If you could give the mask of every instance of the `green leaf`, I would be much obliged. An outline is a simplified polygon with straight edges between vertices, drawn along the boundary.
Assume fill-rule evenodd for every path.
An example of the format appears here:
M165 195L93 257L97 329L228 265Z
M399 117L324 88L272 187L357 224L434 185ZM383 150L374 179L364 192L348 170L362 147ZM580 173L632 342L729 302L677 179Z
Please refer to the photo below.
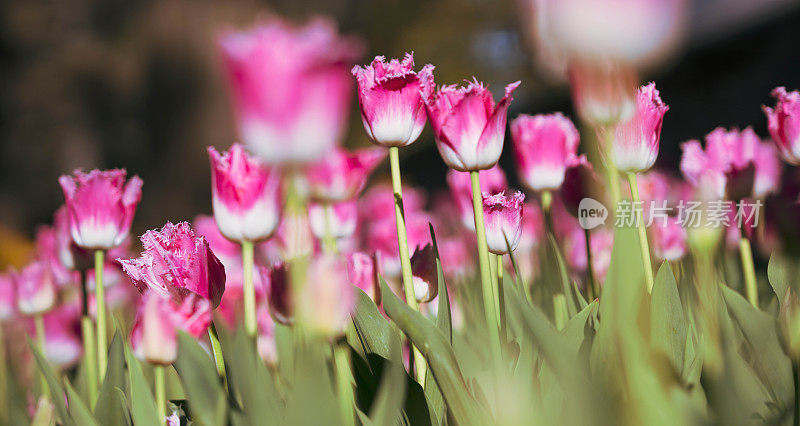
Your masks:
M671 362L676 372L681 372L684 365L684 355L687 339L687 325L676 282L669 262L664 262L658 271L652 291L651 297L650 322L651 329L650 340L653 347L663 352Z
M488 414L476 402L469 393L468 389L452 348L447 339L430 321L398 299L384 281L381 282L384 308L389 316L417 347L423 354L448 406L450 412L459 425L480 425L487 424Z
M125 345L125 355L129 375L130 391L131 412L134 424L139 425L157 425L162 422L158 417L156 404L152 393L142 371L140 363L133 355L127 345Z
M769 282L775 293L781 305L787 290L790 286L796 294L800 288L797 281L800 280L800 262L786 257L777 253L773 253L769 260L767 273Z
M108 363L105 378L99 392L97 401L95 407L95 414L99 422L105 425L116 424L120 424L114 421L115 417L120 413L114 412L118 408L115 403L116 395L115 389L120 388L124 388L125 384L124 373L124 345L121 337L119 333L115 333L110 346Z
M548 235L549 244L558 266L559 274L563 292L566 298L568 318L571 318L578 313L577 307L571 284L568 277L566 265L557 243L552 235Z
M406 374L402 362L396 361L394 362L388 361L384 362L383 375L373 403L371 408L369 417L372 423L379 426L391 426L397 423L403 405L406 392ZM399 342L395 342L393 350L394 354L393 359L400 359L402 355Z
M445 280L437 242L432 224L429 224L430 233L433 245L436 261L438 293L438 304L436 325L452 346L452 325L450 301ZM441 423L446 409L442 395L431 374L427 374L425 380L425 394L430 403L429 405L434 414L437 423Z
M228 378L230 386L235 389L242 402L243 407L243 417L248 423L253 425L273 421L277 424L282 419L273 377L258 355L257 350L252 339L241 329L233 339L232 350L225 351L228 369Z
M70 413L76 424L83 426L99 425L97 421L73 388L69 381L65 382L67 393L67 398L69 402Z
M750 304L738 293L722 285L723 295L731 317L741 330L746 344L749 348L748 352L752 358L752 367L769 392L773 400L782 410L793 405L792 395L794 393L791 362L782 349L777 336L777 325L775 319L757 309Z
M47 383L49 387L56 413L63 424L70 425L74 423L69 415L63 396L65 394L60 382L56 378L49 364L40 352L38 346L31 341L29 337L27 339L28 344L34 356L39 369L45 377Z
M372 300L360 289L354 288L357 299L356 308L352 316L354 327L358 338L358 342L351 342L353 347L361 349L365 352L365 359L370 360L369 354L375 354L386 359L391 359L392 353L391 349L395 342L400 342L400 337L398 332L394 326L382 315Z
M131 426L132 424L130 409L127 402L125 394L120 388L115 388L114 392L115 396L114 400L112 403L115 408L116 416L110 424L115 425L120 425Z
M214 362L209 355L198 343L195 339L184 332L180 332L178 337L179 343L178 357L174 365L183 383L188 399L192 418L196 424L203 426L216 426L225 424L227 406L226 395L222 388L220 379L217 374Z

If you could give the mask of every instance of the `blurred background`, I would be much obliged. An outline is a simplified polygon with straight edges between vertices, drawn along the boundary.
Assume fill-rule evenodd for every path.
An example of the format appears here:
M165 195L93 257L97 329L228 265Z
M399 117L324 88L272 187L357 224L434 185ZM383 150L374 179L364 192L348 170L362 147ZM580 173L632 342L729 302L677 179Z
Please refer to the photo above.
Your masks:
M378 53L392 58L414 50L417 64L435 63L438 83L455 83L474 75L497 93L510 81L523 80L508 115L561 111L575 118L566 81L560 74L558 61L546 56L537 37L537 16L532 5L545 0L321 0L317 1L103 0L5 0L0 3L0 229L0 266L22 260L38 223L50 223L53 212L64 200L56 178L77 168L125 168L146 182L132 234L160 226L167 220L190 220L199 213L211 213L209 166L205 146L228 147L235 139L233 118L214 40L222 30L250 26L271 12L302 21L312 15L328 15L337 20L342 31L365 38L369 53L360 61L367 64ZM674 20L677 30L668 52L642 70L642 81L655 80L670 110L665 119L657 167L677 173L680 141L702 137L716 126L752 126L762 136L767 136L766 120L759 106L774 103L768 94L777 85L800 88L800 2L791 0L696 0L686 2L685 19ZM403 152L404 179L432 190L443 186L446 168L435 149L429 127L419 141ZM345 144L352 146L368 144L354 100L352 122ZM514 170L508 148L500 162L508 172Z

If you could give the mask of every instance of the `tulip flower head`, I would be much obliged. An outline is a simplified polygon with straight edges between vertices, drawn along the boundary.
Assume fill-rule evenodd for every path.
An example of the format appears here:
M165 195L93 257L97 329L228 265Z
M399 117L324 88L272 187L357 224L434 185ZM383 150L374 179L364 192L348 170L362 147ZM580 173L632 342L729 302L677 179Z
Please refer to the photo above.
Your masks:
M59 181L65 196L71 234L75 243L82 248L108 250L121 244L128 236L136 208L141 198L142 180L135 176L126 182L126 170L115 169L103 171L93 170L88 173L76 170L72 176L61 175Z
M76 331L80 320L79 311L70 309L62 306L44 315L43 319L45 339L45 347L44 354L49 362L60 370L62 370L72 367L77 364L83 353L83 348L81 340Z
M188 222L172 223L168 221L160 231L147 231L141 238L144 249L140 257L127 260L119 259L125 272L130 276L138 290L143 293L148 289L162 296L168 296L175 302L180 303L182 299L195 295L210 302L212 310L218 306L225 288L226 275L223 265L210 249L207 241L202 237L196 237Z
M579 134L573 123L561 113L547 115L543 114L534 116L522 115L511 122L511 132L516 162L522 182L533 191L556 190L562 185L566 168L576 160L579 140Z
M358 208L356 200L351 200L330 204L323 204L315 202L308 203L308 212L309 220L312 232L317 239L322 240L330 233L331 237L338 239L350 237L355 233L358 219Z
M388 277L396 277L400 275L401 269L396 223L393 217L388 217L370 223L366 235L366 243L368 251L378 253L381 273ZM430 242L429 224L435 219L421 210L413 213L406 211L406 230L408 238L409 255L411 257L413 248L424 245Z
M676 261L681 259L687 252L687 231L682 227L678 218L673 217L669 217L664 219L655 220L651 228L651 232L653 243L655 257L661 260L670 261Z
M654 83L649 83L638 90L636 97L636 107L633 116L628 120L616 125L612 151L615 165L619 171L639 173L652 167L657 157L663 118L669 107L662 101Z
M0 274L0 323L7 321L15 316L17 311L16 304L16 286L14 273L11 271L7 271L4 273Z
M573 61L569 65L569 73L573 102L581 118L587 122L602 125L608 125L628 120L633 114L635 109L635 96L638 83L637 75L634 67L629 64L611 60Z
M297 321L303 324L308 330L323 336L334 337L341 336L355 306L355 297L354 288L347 276L346 264L339 259L329 255L322 255L312 260L307 270L307 280L296 300L295 307L295 314Z
M350 200L354 198L362 191L365 186L370 174L387 155L387 151L382 148L367 148L350 152L337 147L324 158L308 165L305 174L312 199L323 202L336 202Z
M17 308L20 313L26 315L37 315L42 314L50 310L55 306L56 300L56 286L53 274L49 264L45 261L39 260L30 263L17 274L15 279L16 285Z
M281 177L277 169L267 167L246 153L241 145L235 143L228 152L220 154L212 147L208 148L212 171L212 200L215 220L222 234L234 241L257 241L269 238L275 231L279 223L282 199L281 194Z
M447 172L446 179L454 202L460 214L463 225L469 230L474 231L475 227L472 199L471 179L469 173L461 172L452 169ZM506 190L508 186L506 175L502 169L497 165L488 169L479 171L480 187L481 193L487 193L494 194Z
M519 243L521 236L521 226L523 211L524 193L516 192L510 196L506 196L504 192L492 195L483 194L483 206L487 243L489 251L495 254L507 254L509 249L514 250Z
M275 322L286 325L291 325L294 321L294 303L290 285L289 266L285 263L280 263L269 268L263 267L259 267L258 271L261 276L262 282L266 283L269 313Z
M481 83L474 79L462 87L453 85L436 88L432 68L425 68L420 73L423 97L436 140L436 145L445 163L449 167L462 172L488 169L495 165L499 159L503 148L507 116L507 110L512 99L512 93L520 85L519 81L510 84L505 87L505 94L496 105L490 91Z
M387 63L383 56L376 56L372 63L364 67L356 66L351 70L357 81L361 116L367 133L372 141L381 146L406 146L417 140L425 125L427 115L421 95L421 85L420 78L414 70L413 53L407 53L402 61L394 58ZM432 64L424 67L432 69Z
M411 258L411 262L415 297L418 303L425 303L430 302L436 298L438 294L438 275L436 265L436 256L433 249L433 245L429 243L422 247L418 246L415 250Z
M352 93L352 78L348 71L363 49L360 40L339 35L335 25L330 21L316 17L303 26L297 26L277 18L272 18L250 30L225 34L217 41L229 82L239 134L248 149L269 163L302 163L318 159L333 148L339 142L347 121Z
M788 92L785 87L778 87L773 90L772 96L777 99L775 108L763 107L764 113L767 115L769 132L782 158L788 163L792 165L800 165L800 94L797 90Z
M560 197L566 210L573 216L579 218L579 210L581 201L586 198L593 198L598 196L594 193L601 185L600 179L595 172L591 164L583 154L579 157L576 157L568 166L564 175L564 181L561 186Z

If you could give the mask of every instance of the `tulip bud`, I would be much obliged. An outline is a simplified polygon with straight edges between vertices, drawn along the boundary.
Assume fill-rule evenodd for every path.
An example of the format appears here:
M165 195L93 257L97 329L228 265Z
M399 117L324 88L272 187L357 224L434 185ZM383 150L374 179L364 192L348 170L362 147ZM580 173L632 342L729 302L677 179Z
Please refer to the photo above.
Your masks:
M581 201L592 196L594 190L601 185L600 181L593 169L592 165L587 161L585 156L582 155L569 164L566 170L560 193L564 206L571 215L577 218L579 217L579 209Z
M343 149L335 149L323 158L308 165L305 170L305 175L309 188L311 197L317 201L336 202L350 200L358 196L365 186L370 174L387 155L387 151L382 148L367 148L349 152Z
M72 177L64 175L58 179L65 196L72 238L78 246L88 249L102 249L107 250L120 245L128 236L136 208L141 198L142 180L135 176L125 183L126 175L125 170L116 169L103 171L93 170L88 173L76 170Z
M343 333L355 305L353 287L347 278L346 265L338 259L329 255L322 255L312 260L307 271L307 278L296 299L296 318L306 329L323 336L334 338L339 336Z
M36 315L44 313L48 311L54 307L56 300L56 288L52 272L48 264L44 261L35 261L30 263L17 274L16 281L16 285L17 307L20 313L27 315Z
M658 259L668 261L676 261L680 259L685 255L687 248L687 231L682 227L678 218L668 218L654 221L651 231L655 257Z
M486 238L489 251L495 254L507 254L509 249L514 250L519 243L521 236L521 223L523 211L524 194L517 191L511 196L506 196L504 192L493 195L483 194L483 207L486 232Z
M302 26L295 26L283 20L273 18L248 31L224 34L218 43L227 73L240 138L251 151L269 163L302 163L318 159L333 148L340 140L346 124L352 95L352 78L347 71L364 48L358 39L340 36L333 21L315 19Z
M351 70L357 81L361 116L367 133L372 141L381 146L407 146L417 139L424 128L427 117L420 91L420 79L414 69L413 53L407 53L401 63L398 59L393 59L386 63L384 57L376 56L372 63L364 67L356 66ZM433 69L431 64L425 67Z
M534 191L557 190L564 180L564 175L568 166L576 160L579 141L579 135L577 130L570 120L560 113L546 115L542 114L534 116L522 115L515 119L511 124L511 132L516 162L522 182L530 189Z
M172 307L168 298L151 291L147 291L141 300L139 310L136 321L131 332L131 345L134 353L139 359L153 364L164 365L172 364L177 359L177 334L170 313Z
M777 100L774 109L764 106L762 107L768 119L768 128L773 141L783 159L788 163L792 165L796 165L800 164L800 94L797 90L788 92L785 87L778 87L773 90L772 94Z
M212 147L208 148L212 170L212 201L215 219L221 233L233 241L257 241L269 238L275 231L279 223L282 200L281 193L281 178L277 169L271 169L261 164L254 158L249 156L239 144L234 144L228 152L220 154Z
M338 239L350 237L355 233L358 219L357 200L350 200L331 204L327 204L312 202L308 205L308 212L311 231L317 239L322 240L328 236Z
M661 99L654 82L640 88L637 93L636 100L636 107L631 118L618 124L615 129L612 152L614 157L614 163L617 169L622 172L632 172L636 173L644 171L653 166L658 154L659 142L664 114L670 109Z
M426 303L431 301L437 297L438 293L438 274L436 266L436 259L432 244L428 243L423 247L417 247L410 260L411 264L415 297L419 303Z
M614 61L599 61L591 62L573 61L569 67L569 73L571 85L573 102L582 119L590 123L606 125L628 120L633 114L635 109L635 94L638 81L635 69L631 65Z
M16 287L14 274L12 271L8 271L0 275L0 324L14 317L17 311L16 304Z
M780 307L778 319L780 342L785 352L794 363L800 362L800 299L790 286L786 292Z
M425 68L420 73L423 97L433 129L437 147L444 161L449 167L459 171L474 171L488 169L496 164L502 152L505 134L507 109L512 99L511 94L520 85L519 81L510 84L505 87L505 94L496 106L488 89L474 78L466 87L450 86L442 86L437 91L431 68Z
M289 265L282 263L269 268L261 267L257 268L262 280L267 289L268 312L276 322L286 325L291 325L294 321L294 303L292 294L291 279L289 271Z
M471 179L469 173L461 172L452 169L448 170L446 179L454 202L461 216L461 221L466 228L474 232L475 226L472 199ZM487 193L494 194L506 190L508 186L506 176L502 169L497 165L488 169L479 171L480 185L481 193Z

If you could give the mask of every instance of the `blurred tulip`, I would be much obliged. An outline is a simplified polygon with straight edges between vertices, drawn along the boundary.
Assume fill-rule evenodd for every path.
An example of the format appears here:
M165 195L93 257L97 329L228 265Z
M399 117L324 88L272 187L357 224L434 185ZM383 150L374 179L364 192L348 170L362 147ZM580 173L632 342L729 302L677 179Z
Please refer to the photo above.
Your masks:
M560 113L542 114L534 116L522 115L511 122L511 131L516 163L521 180L528 188L534 191L557 190L563 182L566 168L576 160L579 141L579 135L577 130L570 120Z
M224 266L227 274L228 270L235 267L242 268L241 249L240 244L233 242L222 235L213 217L205 215L198 215L191 224L195 234L205 239L208 243L210 248ZM226 282L226 287L230 280L229 278Z
M14 272L10 270L0 274L0 324L7 321L15 316L17 312L16 301L16 289L15 276Z
M315 244L314 238L311 229L308 215L297 212L287 212L279 226L275 240L278 245L281 260L287 260L296 259L308 256L314 252Z
M332 337L337 337L344 333L344 329L355 306L354 288L349 282L345 263L332 256L324 254L313 259L309 265L307 272L307 279L296 299L295 314L298 322L302 323L306 329L323 336Z
M222 234L233 241L257 241L269 238L275 231L279 223L282 203L281 187L282 183L280 174L277 169L266 167L253 157L249 156L241 145L235 143L229 151L220 154L212 147L208 148L212 171L212 200L215 220Z
M638 82L636 70L629 64L606 60L596 60L592 61L572 61L569 67L570 85L572 93L573 102L581 118L586 122L602 125L607 125L627 120L633 115L636 105L635 96Z
M53 278L57 288L63 288L80 283L80 274L76 271L69 270L67 266L62 263L60 254L57 245L57 241L56 230L52 227L42 225L36 230L36 246L37 258L47 262L53 274Z
M420 91L420 79L414 69L413 53L407 53L402 61L393 59L386 63L384 56L376 56L372 63L364 67L356 66L351 70L357 81L361 116L367 133L372 141L381 146L407 146L416 140L424 128L427 117Z
M507 109L512 99L511 95L521 82L517 81L506 86L504 96L496 105L490 91L475 79L464 88L453 85L436 88L431 67L423 69L420 73L423 97L434 132L437 147L444 161L449 167L462 172L489 169L497 163L502 152L505 134Z
M398 277L401 272L396 224L394 218L390 217L370 223L365 239L367 248L370 252L378 253L381 272L387 277ZM420 211L412 214L406 210L406 230L408 238L409 256L413 255L412 250L418 246L423 246L430 242L429 223L434 220L427 213Z
M355 233L358 219L358 209L356 200L351 200L329 204L323 204L315 202L309 203L308 208L309 221L312 232L317 239L322 240L330 233L331 237L338 239L346 238L351 236Z
M591 164L587 161L585 156L581 155L573 160L571 164L568 164L564 176L564 181L561 186L560 197L567 211L573 216L579 218L579 209L581 201L586 198L598 197L594 193L601 185L600 179L596 174Z
M346 201L354 198L362 191L365 186L370 174L387 155L387 151L382 148L366 148L349 152L338 147L323 158L307 166L305 175L309 188L311 197L317 201L328 202Z
M359 204L359 216L373 220L378 220L386 218L394 218L395 211L394 196L392 188L389 184L379 183L368 188L360 199ZM404 209L408 216L411 212L422 210L426 203L426 195L422 189L403 185L402 189Z
M638 90L636 97L636 104L634 112L630 119L620 122L615 128L612 151L614 158L614 164L619 171L638 173L649 169L654 163L658 154L659 142L664 115L670 109L661 99L655 84L651 82Z
M680 220L676 217L670 217L663 219L656 219L650 227L653 244L655 257L660 260L670 261L675 261L679 260L686 254L687 248L687 232L682 226Z
M438 296L438 278L435 253L433 249L433 245L429 243L422 247L417 246L411 258L411 262L415 297L419 303L425 303L430 302Z
M348 256L347 270L348 278L352 284L362 290L379 306L381 302L381 294L379 280L379 266L376 254L370 255L363 252L355 252Z
M225 288L226 275L223 265L210 249L206 240L202 237L196 237L188 222L172 223L168 221L160 231L150 230L140 237L144 248L139 258L125 260L119 259L125 272L130 276L139 291L143 293L148 289L162 296L168 296L177 303L193 294L209 301L212 309L218 306Z
M488 248L491 253L502 255L509 253L509 245L512 252L517 246L521 238L521 226L523 211L524 194L518 191L507 197L503 191L493 195L483 194L483 209L486 231L486 236Z
M75 366L80 360L83 353L83 348L81 339L78 333L80 326L80 311L60 308L58 308L44 315L43 319L45 335L45 347L44 354L49 362L60 370L63 370Z
M475 222L472 203L472 198L471 179L469 173L461 172L452 169L448 170L446 179L453 199L460 213L462 222L465 227L471 231L475 231ZM493 194L506 190L508 185L505 173L498 164L488 169L479 171L480 186L481 192Z
M280 324L291 325L294 321L294 304L290 284L289 265L282 263L269 268L263 267L259 267L258 271L261 276L262 281L266 287L269 312L273 319Z
M251 151L269 163L300 163L318 159L333 148L340 140L346 124L353 87L349 69L363 50L359 40L339 35L334 22L316 17L302 26L296 26L274 16L251 30L223 34L218 43L228 77L240 137Z
M788 163L794 165L800 164L800 92L796 91L787 92L786 87L777 87L772 92L772 96L777 99L774 109L764 106L762 107L768 119L768 128L773 141L783 159Z
M16 286L17 308L21 314L32 316L42 314L50 310L55 306L56 300L56 286L52 272L48 263L40 260L29 263L15 277Z
M474 251L468 244L466 240L463 236L458 236L447 238L437 241L439 252L443 270L448 278L458 280L465 279L473 275L475 271L476 260L473 256Z
M544 215L538 203L534 202L527 202L523 208L524 214L522 215L521 228L521 237L517 249L525 252L529 252L536 248L543 240L545 234Z
M260 356L267 365L273 367L277 365L278 355L275 339L275 324L269 313L268 309L262 304L257 311L257 318L259 334L257 338L257 349Z
M126 182L126 171L120 169L100 171L95 169L86 174L77 169L72 177L64 175L60 177L59 181L65 196L72 238L78 246L88 249L98 249L107 250L120 245L128 236L136 208L141 198L142 180L135 176Z

